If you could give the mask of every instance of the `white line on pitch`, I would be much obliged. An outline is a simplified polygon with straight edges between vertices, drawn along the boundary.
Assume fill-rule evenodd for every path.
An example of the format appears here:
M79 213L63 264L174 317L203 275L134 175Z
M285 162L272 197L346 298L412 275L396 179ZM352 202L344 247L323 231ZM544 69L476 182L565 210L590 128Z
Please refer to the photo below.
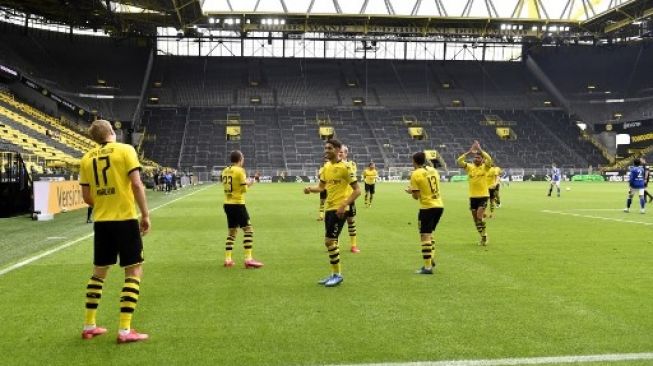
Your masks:
M543 213L556 214L568 216L579 217L584 218L597 219L606 221L610 221L626 223L638 224L642 225L649 226L653 225L653 223L649 222L643 222L639 221L629 220L614 218L603 217L599 216L571 213L559 211L546 210L542 210Z
M622 211L622 209L608 208L610 209L604 208L597 208L593 209L589 208L587 209L571 209L571 211L609 211Z
M339 366L507 366L530 365L540 365L570 363L577 363L600 362L605 363L626 361L649 360L653 360L653 353L627 353L623 354L608 354L568 356L541 357L523 358L488 359L484 360L461 360L439 361L410 362L404 363L376 363L364 364L338 365Z
M90 233L83 236L41 253L23 260L8 267L4 268L0 270L0 276L22 267L38 260L69 247L79 242L89 238L93 236L93 232ZM149 210L152 212L158 209L166 206L177 201L187 197L195 194L206 189L210 188L210 185L165 203L154 208Z

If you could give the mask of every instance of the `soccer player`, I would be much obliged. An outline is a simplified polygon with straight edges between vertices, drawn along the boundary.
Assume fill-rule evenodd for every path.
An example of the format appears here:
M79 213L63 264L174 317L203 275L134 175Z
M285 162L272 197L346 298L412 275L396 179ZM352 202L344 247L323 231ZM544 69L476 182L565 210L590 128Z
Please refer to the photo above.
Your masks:
M418 152L413 155L413 165L415 169L411 174L410 185L406 190L415 200L419 200L420 208L418 215L421 249L424 265L415 273L420 274L432 274L436 264L435 259L435 245L433 236L433 232L436 228L443 213L444 209L439 187L440 183L439 172L434 168L427 165L426 157L424 152Z
M375 182L378 177L378 173L373 162L369 162L368 167L364 170L363 174L365 185L365 203L367 208L371 207L374 194L375 194Z
M347 212L347 218L348 232L350 240L350 251L353 253L359 253L360 251L357 245L357 235L355 219L356 213L356 209L355 202L352 202L350 209ZM339 157L344 164L348 166L353 173L356 180L357 178L357 166L355 162L348 160L348 153L349 151L347 146L343 144L341 148L339 153Z
M140 175L141 166L134 148L129 145L116 142L116 135L110 123L104 120L95 120L89 130L90 136L99 146L88 151L83 157L80 163L80 182L84 202L93 207L94 235L94 263L93 273L87 284L85 320L82 335L82 339L90 339L106 333L107 329L96 325L96 314L109 268L120 259L120 266L124 268L125 279L120 298L119 332L117 338L118 343L136 342L148 339L148 334L140 333L131 328L132 317L138 302L142 275L143 247L141 236L146 234L150 228L150 222L144 187ZM141 218L139 223L135 203L137 204L141 213Z
M481 238L479 245L484 246L488 245L488 237L486 231L486 223L484 219L484 214L489 196L486 177L489 170L492 166L492 160L489 154L482 150L478 141L474 141L470 149L464 153L457 159L457 163L460 167L465 169L468 175L470 206L472 216L477 230ZM465 161L467 155L474 154L473 163L471 164Z
M557 197L560 197L560 190L561 192L560 185L561 179L562 177L560 169L554 164L556 163L552 164L551 173L551 177L549 190L547 196L551 196L554 185L555 186L557 190Z
M343 280L340 261L338 239L340 233L348 216L348 212L356 199L361 193L355 174L351 167L340 160L339 153L342 145L338 140L330 139L325 142L325 157L328 161L324 167L318 185L305 187L304 194L317 193L328 190L325 211L325 245L328 251L331 265L331 275L317 282L327 287L338 286Z
M245 194L254 181L247 179L245 169L243 169L244 161L244 156L240 151L236 150L230 153L230 161L232 165L224 169L221 173L221 179L224 191L225 198L223 208L227 218L228 235L226 241L224 267L233 267L234 263L232 257L232 253L235 239L239 228L243 229L244 235L243 243L245 254L244 265L246 269L254 269L262 267L264 264L256 260L252 257L253 245L253 230L247 210L245 206Z
M489 218L493 217L495 206L500 208L500 200L499 195L500 181L501 168L494 166L489 169L486 177L487 181L489 197L490 212L488 216Z
M633 197L636 190L639 196L640 206L640 213L645 213L645 205L646 201L644 193L645 187L645 172L641 162L641 158L635 158L633 162L634 166L630 168L629 175L629 189L626 207L623 212L629 212Z

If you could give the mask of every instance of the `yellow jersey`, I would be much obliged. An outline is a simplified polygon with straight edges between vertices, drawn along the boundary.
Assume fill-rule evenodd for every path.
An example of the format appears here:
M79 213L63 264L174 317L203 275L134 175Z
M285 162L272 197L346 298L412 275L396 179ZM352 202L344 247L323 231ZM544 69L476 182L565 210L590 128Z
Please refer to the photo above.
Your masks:
M80 161L80 185L89 187L94 204L93 209L93 218L95 222L110 221L124 221L138 218L133 191L129 174L135 170L140 170L141 168L136 151L131 145L114 142L110 142L89 150Z
M477 166L474 164L465 162L465 158L466 154L461 155L457 160L457 162L460 167L465 169L468 175L469 193L470 198L478 198L489 197L488 186L488 177L487 179L488 172L492 166L492 159L485 151L481 151L484 161L481 165Z
M363 175L365 184L369 184L370 185L375 184L376 180L378 177L378 173L376 169L371 169L367 168L363 171Z
M354 172L349 165L344 162L340 161L335 163L328 162L324 165L320 177L320 181L326 184L327 198L325 204L325 211L336 210L350 195L353 190L350 185L357 181Z
M494 166L489 169L486 177L487 181L488 189L491 189L495 188L497 182L497 178L501 173L501 169L498 167Z
M222 171L221 178L224 190L225 199L224 204L245 204L245 198L244 196L248 188L247 183L246 172L242 167L236 166L229 166Z
M410 189L414 192L419 190L419 196L420 208L425 209L439 207L443 207L443 203L440 191L440 180L439 173L435 168L428 166L418 168L411 173L410 182Z

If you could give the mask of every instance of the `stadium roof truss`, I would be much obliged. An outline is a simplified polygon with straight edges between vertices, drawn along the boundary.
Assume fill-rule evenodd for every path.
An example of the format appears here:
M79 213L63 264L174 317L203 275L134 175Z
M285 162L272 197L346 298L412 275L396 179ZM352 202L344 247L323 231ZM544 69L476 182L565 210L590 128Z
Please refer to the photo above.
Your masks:
M51 21L76 26L128 33L156 35L156 27L174 27L187 36L202 36L192 30L198 27L238 31L244 34L248 32L313 33L354 35L397 34L427 37L433 35L483 37L501 36L534 37L541 39L551 35L551 26L562 37L577 37L581 35L596 37L628 37L649 35L653 26L653 0L257 0L0 0L0 7L43 17Z

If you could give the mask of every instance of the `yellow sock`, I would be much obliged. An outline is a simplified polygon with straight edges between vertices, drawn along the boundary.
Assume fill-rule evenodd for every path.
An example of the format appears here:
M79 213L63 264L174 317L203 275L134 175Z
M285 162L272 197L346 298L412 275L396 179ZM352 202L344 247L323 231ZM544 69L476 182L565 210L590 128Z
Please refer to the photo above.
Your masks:
M422 254L424 262L424 267L427 268L431 268L432 266L431 259L432 261L432 251L431 242L429 241L421 242Z
M97 308L99 304L101 298L104 280L98 277L92 276L88 282L87 285L85 312L85 325L96 325L96 318Z
M249 231L248 233L247 230L244 234L244 239L243 243L244 245L245 259L247 260L251 260L252 258L253 246L253 231Z
M235 237L231 235L229 235L226 240L225 251L225 260L231 260L232 258L233 247L234 243Z
M437 262L436 255L435 245L435 241L433 240L431 240L431 255L434 262Z
M330 242L332 243L327 243L327 249L328 249L332 273L341 273L341 267L339 255L339 247L337 242Z
M140 279L137 277L126 277L121 294L119 325L119 329L124 330L131 329L131 321L138 301L140 290Z
M349 233L350 243L351 247L356 247L357 245L357 239L356 224L353 220L351 223L348 223L348 235Z

